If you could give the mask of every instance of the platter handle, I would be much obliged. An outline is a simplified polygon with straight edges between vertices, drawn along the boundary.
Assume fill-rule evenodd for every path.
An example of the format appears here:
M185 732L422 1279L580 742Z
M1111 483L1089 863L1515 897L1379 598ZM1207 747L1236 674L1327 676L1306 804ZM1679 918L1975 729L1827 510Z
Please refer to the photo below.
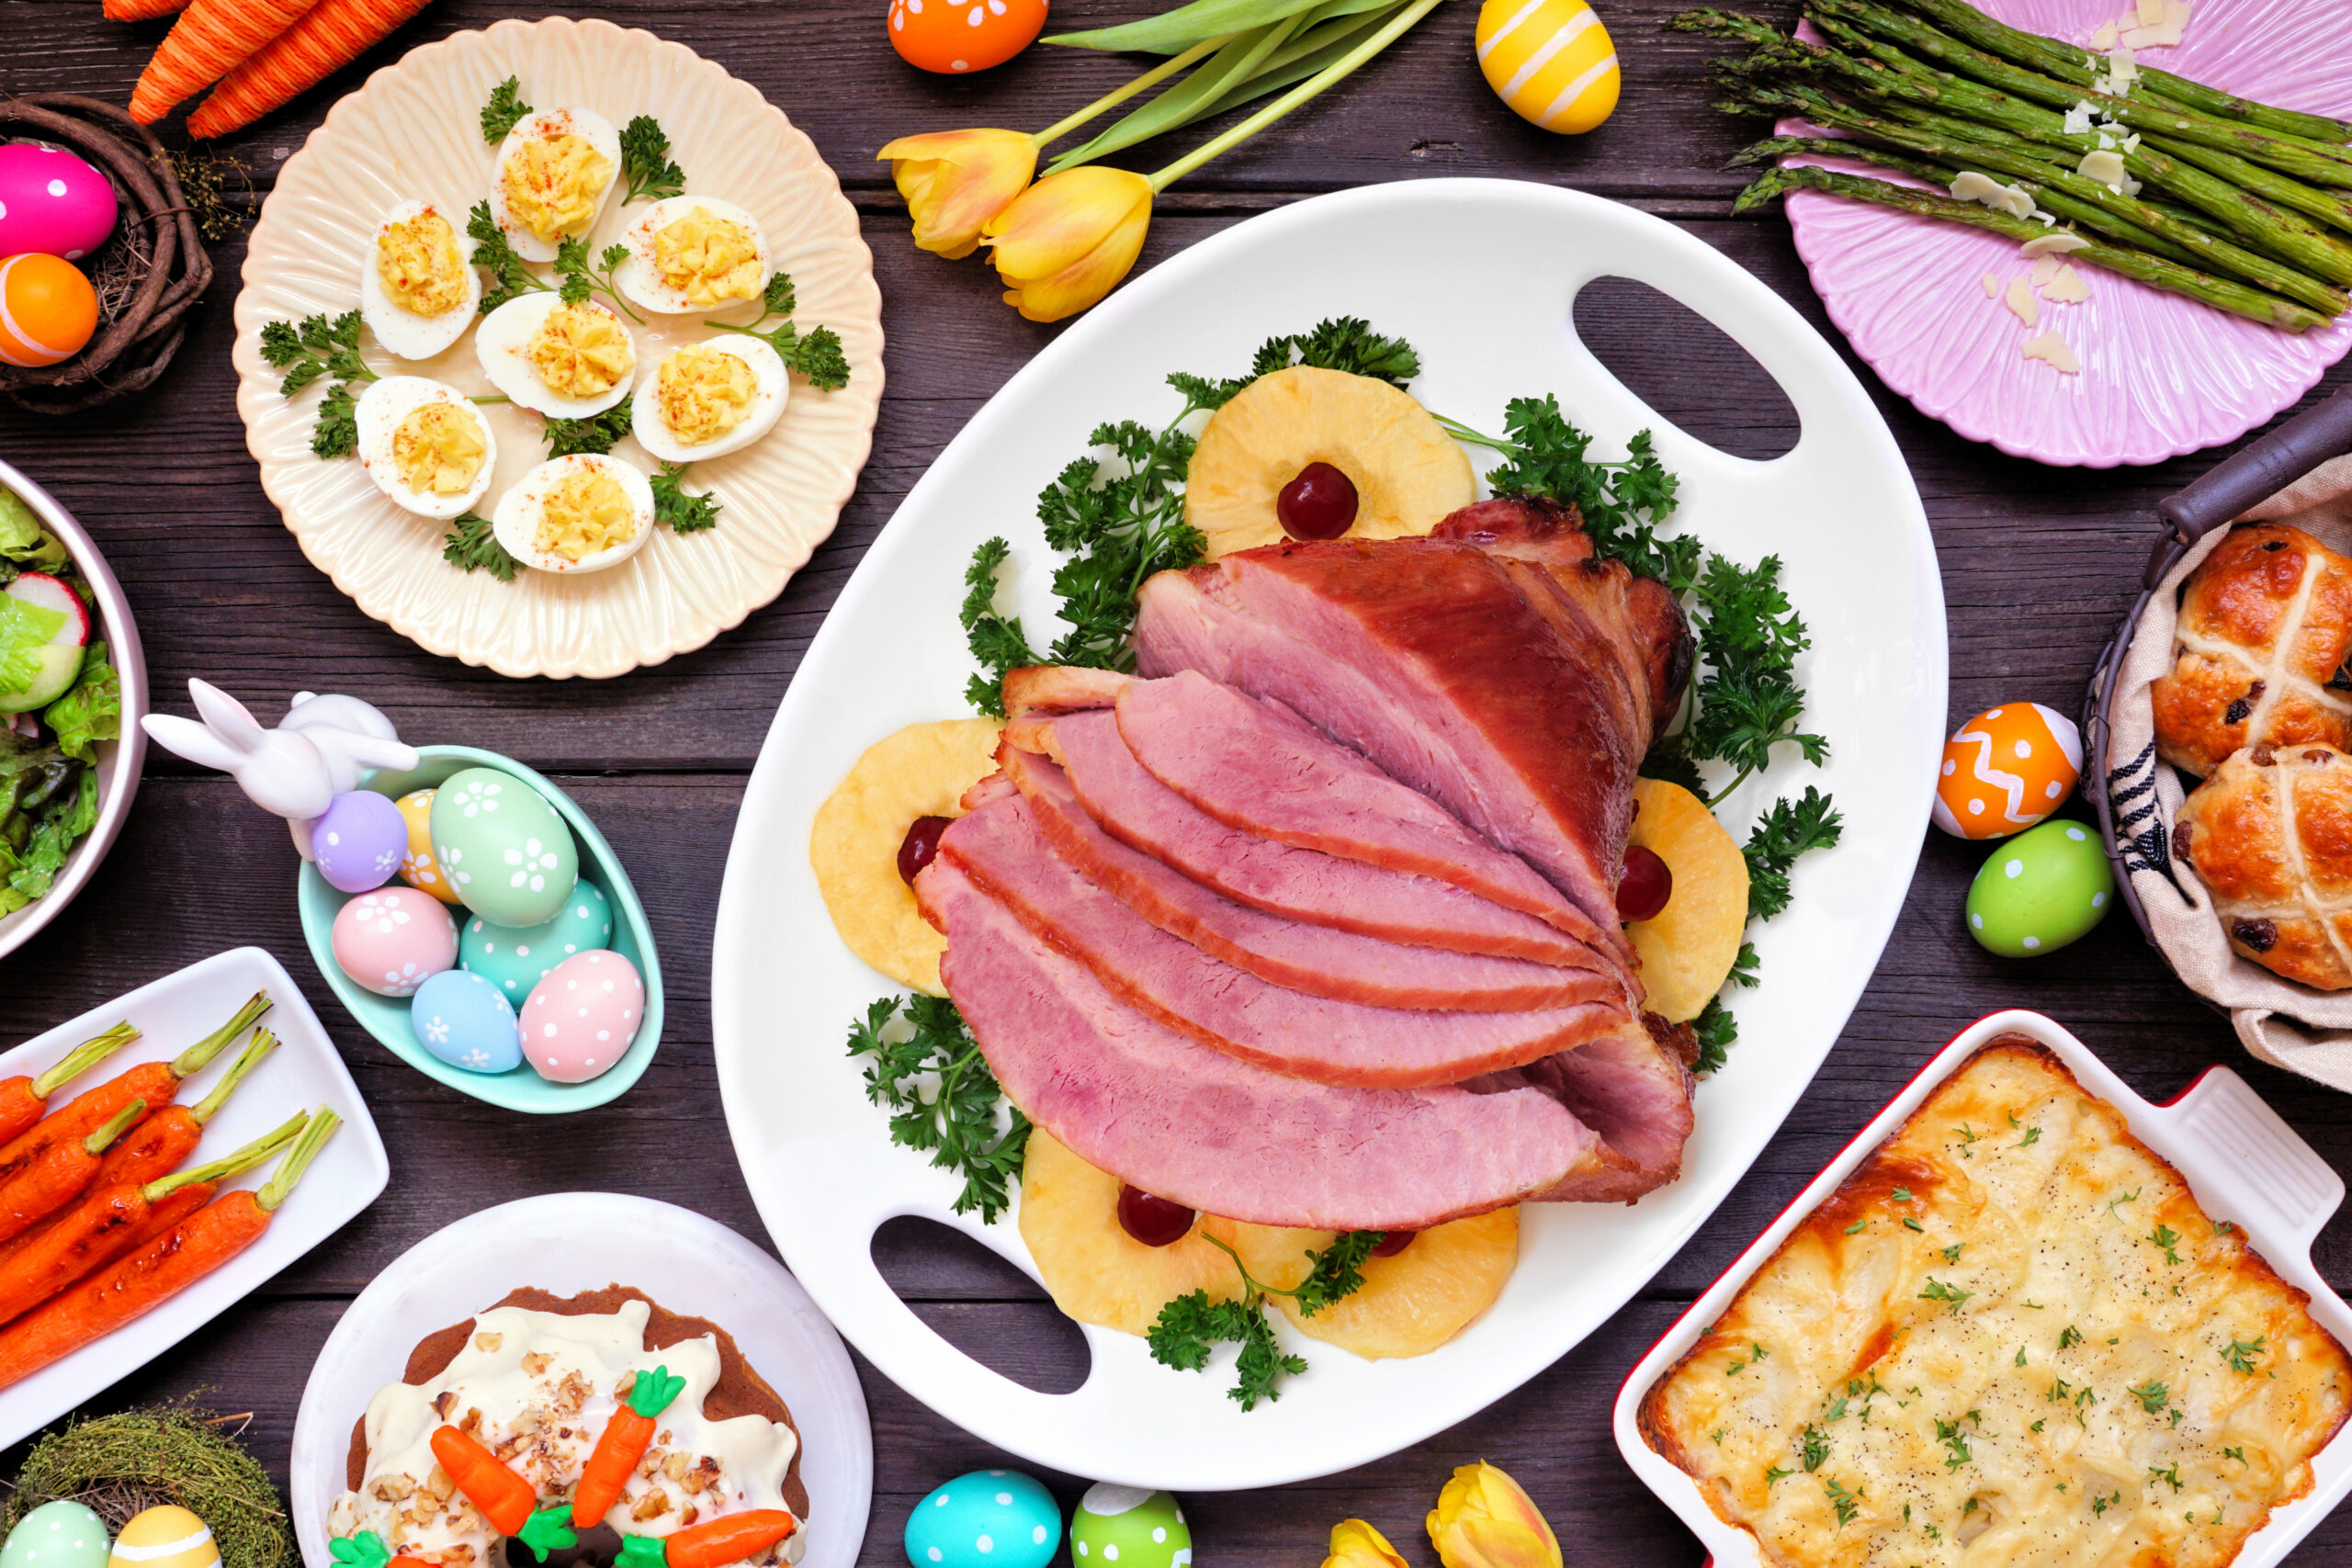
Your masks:
M2235 1071L2218 1066L2202 1075L2177 1100L2155 1111L2173 1123L2173 1135L2209 1157L2199 1163L2201 1197L2222 1211L2217 1219L2259 1222L2268 1231L2292 1238L2303 1255L2341 1203L2346 1191L2345 1181Z
M2157 514L2167 525L2143 573L2143 587L2154 589L2178 555L2206 533L2295 482L2328 458L2352 448L2352 387L2345 387L2324 402L2267 433L2158 505Z

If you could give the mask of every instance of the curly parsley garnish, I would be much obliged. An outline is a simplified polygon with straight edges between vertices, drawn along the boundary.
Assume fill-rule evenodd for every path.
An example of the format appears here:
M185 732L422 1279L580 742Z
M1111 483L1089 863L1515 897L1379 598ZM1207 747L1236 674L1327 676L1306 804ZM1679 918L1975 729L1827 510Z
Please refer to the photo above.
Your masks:
M582 454L608 455L616 442L632 432L633 404L628 399L601 413L582 418L548 418L544 424L551 458Z
M892 1111L888 1128L893 1142L931 1156L931 1164L963 1178L963 1188L952 1208L959 1213L976 1210L989 1224L1010 1204L1010 1185L1019 1178L1031 1123L1016 1106L1011 1109L1010 1125L998 1129L1001 1088L952 1002L924 995L878 998L850 1029L848 1054L870 1058L864 1066L868 1100ZM926 1100L922 1084L933 1074L936 1084Z
M711 493L691 494L684 491L679 482L691 465L663 461L648 479L654 498L656 521L681 535L701 532L716 525L722 504Z
M1280 1397L1280 1380L1306 1371L1304 1358L1282 1351L1265 1309L1269 1296L1290 1296L1304 1315L1312 1315L1363 1286L1361 1266L1385 1236L1379 1230L1345 1233L1321 1252L1307 1252L1311 1271L1297 1286L1286 1290L1255 1280L1235 1249L1215 1236L1201 1233L1204 1238L1231 1257L1243 1285L1242 1298L1213 1303L1204 1289L1175 1299L1165 1305L1147 1336L1152 1358L1180 1371L1204 1370L1217 1345L1232 1342L1241 1347L1236 1364L1236 1382L1227 1393L1246 1412Z
M321 404L311 442L314 454L322 458L350 456L356 450L356 396L352 388L380 378L364 362L359 348L362 314L356 310L333 318L319 313L297 322L271 321L263 326L259 348L266 363L285 372L280 387L281 396L291 397L323 377L334 380Z
M791 321L766 333L756 330L775 316L791 317L797 306L797 291L790 276L778 272L770 278L761 300L761 313L746 325L732 325L709 317L704 322L758 338L769 344L783 359L788 370L799 374L820 390L837 390L846 385L850 372L838 334L828 327L813 328L804 335Z
M671 142L657 120L648 114L633 118L619 132L623 175L627 183L624 204L643 199L662 199L684 194L684 171L671 158Z
M514 579L520 564L495 537L490 521L469 511L452 520L450 532L444 536L443 558L464 572L484 570L500 581L510 582Z
M531 105L522 100L519 89L519 77L511 75L494 88L481 112L481 127L486 142L494 145L502 141L522 119L535 112Z

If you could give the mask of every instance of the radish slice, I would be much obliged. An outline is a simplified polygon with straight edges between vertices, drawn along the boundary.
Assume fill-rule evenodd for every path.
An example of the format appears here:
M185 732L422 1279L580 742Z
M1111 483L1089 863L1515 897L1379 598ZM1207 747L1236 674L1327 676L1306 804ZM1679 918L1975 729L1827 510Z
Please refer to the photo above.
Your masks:
M45 573L29 571L19 574L5 590L7 594L44 610L62 615L65 622L50 639L51 645L76 648L86 646L90 634L89 615L79 596L62 581Z

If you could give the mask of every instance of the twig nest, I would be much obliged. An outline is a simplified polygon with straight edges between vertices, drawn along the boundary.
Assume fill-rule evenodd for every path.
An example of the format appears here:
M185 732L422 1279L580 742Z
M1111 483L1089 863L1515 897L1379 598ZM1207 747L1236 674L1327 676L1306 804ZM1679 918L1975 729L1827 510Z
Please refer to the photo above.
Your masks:
M85 349L62 362L36 367L0 364L0 398L28 411L68 414L151 386L170 362L187 333L187 314L211 280L211 263L176 174L156 136L119 107L79 95L51 93L0 99L0 135L59 143L80 155L110 177L119 197L120 211L112 239L85 263L98 300L98 326Z

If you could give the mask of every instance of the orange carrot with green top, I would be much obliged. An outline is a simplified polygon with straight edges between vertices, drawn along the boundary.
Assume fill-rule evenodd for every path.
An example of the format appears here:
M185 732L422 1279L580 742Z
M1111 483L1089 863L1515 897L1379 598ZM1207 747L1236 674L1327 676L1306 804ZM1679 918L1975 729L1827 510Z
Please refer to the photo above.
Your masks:
M0 1145L13 1140L41 1121L50 1094L139 1035L139 1031L125 1021L77 1046L47 1071L37 1076L16 1076L0 1082Z
M218 81L291 27L317 0L192 0L163 40L134 85L130 103L130 116L141 124L153 124L182 102Z
M605 1427L585 1463L571 1505L571 1518L574 1529L593 1528L616 1504L656 1433L656 1417L684 1391L684 1379L668 1374L664 1366L658 1365L650 1371L635 1374L629 1390Z
M663 1539L663 1558L668 1568L722 1568L763 1551L789 1537L797 1529L798 1519L787 1509L765 1509L735 1514L674 1532Z
M426 0L319 0L280 34L225 75L212 93L188 118L187 134L198 139L220 136L246 126L320 82L366 51L422 9Z
M453 1483L501 1536L519 1536L536 1511L537 1497L533 1486L471 1436L453 1426L442 1425L430 1435L429 1448Z
M239 1255L262 1235L311 1159L341 1123L334 1112L323 1107L311 1116L269 1181L257 1191L239 1190L221 1196L144 1246L85 1279L0 1331L0 1388L7 1387L133 1321Z
M0 1237L15 1236L72 1201L88 1188L101 1164L104 1152L127 1130L146 1117L146 1101L134 1099L116 1118L82 1140L54 1145L0 1183Z
M172 1100L181 1081L210 1064L234 1039L266 1012L271 1005L266 994L256 993L228 1022L168 1062L144 1062L81 1094L0 1148L0 1180L5 1180L53 1144L79 1140L115 1117L134 1098L153 1106L163 1106Z

